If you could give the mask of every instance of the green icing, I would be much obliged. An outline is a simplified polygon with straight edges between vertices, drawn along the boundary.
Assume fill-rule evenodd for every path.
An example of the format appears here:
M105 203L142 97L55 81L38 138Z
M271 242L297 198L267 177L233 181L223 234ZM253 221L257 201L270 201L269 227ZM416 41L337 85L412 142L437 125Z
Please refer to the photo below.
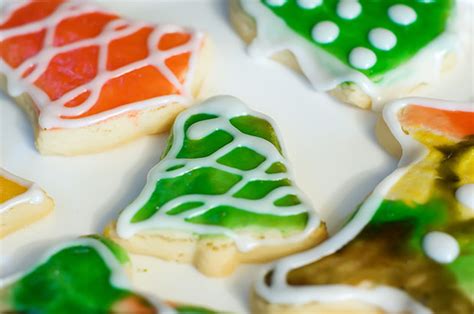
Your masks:
M437 37L444 32L453 7L454 0L419 1L413 0L359 0L362 7L361 15L352 20L347 20L338 16L337 11L338 0L325 0L324 4L312 9L303 9L297 4L297 0L288 0L282 7L268 5L266 0L261 0L275 15L284 20L289 28L316 46L322 49L336 58L346 65L352 67L349 60L350 52L357 47L364 47L373 51L378 59L372 68L365 70L357 69L375 81L380 80L385 73L406 62L418 52ZM395 47L387 52L373 46L369 40L368 33L375 28L384 28L393 32L397 38L397 43ZM339 28L339 34L335 41L325 44L317 43L312 36L312 29L320 21L333 21ZM404 4L414 9L417 14L416 22L406 26L397 24L389 18L388 9L394 4Z
M116 288L110 284L111 271L100 255L92 246L78 245L65 248L49 257L46 261L11 286L10 300L16 312L59 314L68 313L105 313L117 300L119 300L132 294L128 291ZM108 248L111 243L105 240ZM100 238L101 243L105 239Z
M277 163L273 163L266 171L267 174L282 173L288 172L287 171L286 166L283 164L279 162L275 162Z
M170 201L182 196L189 195L196 196L194 200L180 204L165 213L169 216L178 215L202 206L204 203L198 195L223 195L243 179L240 175L233 173L231 169L225 171L210 166L206 167L197 167L191 170L169 178L158 179L148 200L132 217L131 222L136 223L147 220L159 211L161 207ZM257 214L246 208L239 208L232 205L232 198L251 200L260 200L279 187L292 185L289 179L280 180L255 180L247 182L242 188L229 197L229 201L196 216L185 218L187 222L206 225L217 225L233 229L238 229L247 227L276 228L282 231L304 229L308 218L308 214L301 214L286 216L267 214ZM170 164L166 170L171 173L185 166L186 160L190 160L208 157L234 140L234 136L224 130L216 130L200 139L190 139L187 135L187 131L193 124L203 121L216 118L216 114L198 113L189 116L184 123L184 138L183 143L173 143L176 134L171 135L162 158L162 162L169 158L176 158L177 165ZM243 134L260 138L274 145L277 154L281 156L281 145L271 123L265 119L249 115L244 115L229 119L230 124ZM248 147L239 146L216 158L216 163L241 171L248 171L254 169L267 160L268 156L264 156ZM270 203L281 208L299 205L301 202L296 195L287 195L277 200L269 200ZM281 162L275 162L264 172L270 174L285 173L287 169L286 165ZM173 145L181 145L177 156L168 156ZM174 129L173 133L182 131Z
M460 249L460 253L457 259L453 262L445 266L454 274L462 289L472 296L474 296L474 223L474 219L470 219L453 225L448 228L447 232L457 239Z
M264 214L257 214L227 206L219 206L208 211L201 215L186 220L187 221L200 224L212 225L216 225L234 229L244 229L250 226L256 226L266 228L274 228L279 229L284 232L289 231L300 230L304 228L307 222L308 216L306 213L290 216L281 217L279 216Z
M182 147L177 157L180 158L197 158L206 157L210 155L219 149L230 143L233 139L232 135L222 130L218 130L200 140L192 140L187 137L185 139ZM185 124L185 131L187 131L191 125L197 122L210 119L216 116L201 114L190 117Z
M371 220L370 225L375 227L380 225L383 229L384 224L396 222L401 222L407 225L411 231L410 240L410 246L421 250L421 242L424 235L431 230L444 226L448 220L448 204L443 200L439 199L435 199L425 204L416 204L412 206L408 205L402 201L396 201L384 200Z
M251 149L244 147L238 147L233 150L227 154L221 157L216 161L219 163L231 167L242 170L250 170L254 169L260 165L260 164L266 160L265 156L259 154Z
M114 255L121 264L125 264L130 262L130 259L128 254L126 250L124 249L119 245L111 240L111 239L107 238L97 235L88 235L90 236L85 236L85 238L91 238L99 241L107 247Z
M281 154L282 149L276 134L271 124L266 120L256 117L247 115L234 118L230 120L231 124L241 131L242 133L262 138L273 144L278 150Z
M300 199L295 195L287 195L275 201L274 204L277 206L283 207L288 206L292 206L297 205L301 203Z
M289 180L285 179L277 181L264 181L262 180L252 181L247 184L233 196L239 198L254 200L260 199L264 197L276 188L284 186L289 186L290 184Z
M185 305L182 305L178 306L174 309L180 314L216 314L219 313L212 310L201 307Z
M156 184L155 191L152 196L143 208L133 217L132 222L139 222L147 219L157 212L159 207L171 200L177 197L190 194L218 195L225 193L241 179L240 176L212 168L200 168L177 177L159 180Z
M424 204L416 204L411 206L401 201L384 200L366 228L372 232L378 232L375 230L383 230L392 225L397 225L400 233L403 234L402 246L413 254L419 254L424 256L422 245L422 241L424 236L431 231L440 231L448 233L458 241L460 249L460 254L454 262L447 264L440 264L440 266L449 271L454 275L460 286L468 295L474 294L474 256L474 219L463 221L457 220L456 213L453 213L453 204L446 200L439 199L433 199ZM401 242L401 237L397 239Z

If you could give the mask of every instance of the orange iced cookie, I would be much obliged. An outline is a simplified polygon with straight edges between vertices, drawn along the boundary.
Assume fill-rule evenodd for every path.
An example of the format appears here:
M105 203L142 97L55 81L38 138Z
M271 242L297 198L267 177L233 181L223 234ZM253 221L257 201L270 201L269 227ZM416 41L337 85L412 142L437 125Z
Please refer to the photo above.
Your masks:
M155 25L124 19L87 2L49 0L13 2L6 4L0 14L0 86L28 112L35 126L36 144L40 153L71 155L101 151L140 136L166 131L178 113L191 103L199 92L206 63L206 46L204 36L198 32L174 25Z
M17 230L42 218L48 214L53 210L54 204L53 200L40 188L35 184L20 178L0 168L0 238L1 238Z

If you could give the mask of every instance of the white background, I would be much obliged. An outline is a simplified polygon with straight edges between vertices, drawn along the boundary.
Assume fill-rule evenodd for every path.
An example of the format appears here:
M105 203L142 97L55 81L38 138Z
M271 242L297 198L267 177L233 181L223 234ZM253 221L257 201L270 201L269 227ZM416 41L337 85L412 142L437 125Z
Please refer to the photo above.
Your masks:
M247 57L244 45L233 30L227 18L227 0L151 1L101 1L106 6L126 16L157 23L177 23L198 28L209 33L215 47L215 63L209 74L208 95L227 94L237 96L253 108L272 117L279 127L299 186L306 192L319 212L332 230L360 203L376 184L396 167L396 161L379 147L373 132L377 115L338 103L325 94L313 92L305 79L272 62L255 61ZM40 156L34 148L32 129L24 114L6 97L0 96L0 130L1 166L18 175L39 183L56 201L56 211L45 219L0 241L0 277L26 269L50 245L82 235L101 232L104 226L135 198L144 185L147 172L159 160L167 135L150 136L105 153L71 158ZM261 268L257 266L243 266L231 277L224 279L208 279L189 266L159 261L153 258L133 256L133 282L136 288L149 294L177 301L210 306L225 311L248 312L247 301L254 274ZM469 63L463 61L457 70L440 82L423 91L423 95L458 100L474 100L473 66L472 57ZM474 36L472 26L470 36Z

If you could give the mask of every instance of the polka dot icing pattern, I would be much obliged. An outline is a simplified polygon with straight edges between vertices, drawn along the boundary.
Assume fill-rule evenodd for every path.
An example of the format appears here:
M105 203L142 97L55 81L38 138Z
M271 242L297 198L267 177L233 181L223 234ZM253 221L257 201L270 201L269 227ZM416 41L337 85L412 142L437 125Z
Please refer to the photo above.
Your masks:
M359 47L352 50L349 57L350 63L354 68L359 69L369 69L374 66L377 61L377 57L375 53L371 50L366 48L360 47Z
M313 38L316 42L324 44L330 43L336 40L339 34L339 30L338 26L334 23L329 21L324 21L319 23L313 28L312 33Z
M310 8L301 5L300 1L294 0L279 1L279 5L270 5L269 0L261 0L274 14L283 20L290 29L315 45L320 47L346 65L361 72L374 81L387 72L406 62L418 52L445 31L450 14L454 4L453 0L441 0L434 2L426 2L410 0L326 0L320 5ZM330 22L336 25L316 32L319 24ZM372 53L357 48L369 49Z
M474 219L471 213L466 214L459 203L468 200L459 196L474 178L470 170L474 168L474 103L456 103L417 98L412 98L393 102L384 108L384 119L393 134L403 148L403 154L398 168L377 186L346 224L326 241L308 251L281 259L273 267L270 273L262 274L257 283L257 294L273 305L304 305L313 302L340 302L354 300L373 305L381 310L391 313L471 313L473 308L474 280L472 265L474 258Z
M3 48L0 52L0 71L8 76L8 92L13 96L18 96L24 92L29 93L38 109L40 126L45 129L58 128L74 128L96 123L109 117L134 110L140 110L162 106L172 102L188 103L191 98L189 87L197 54L202 44L202 34L181 27L169 25L157 26L123 19L94 5L81 1L17 1L9 4L0 14L0 40ZM125 87L130 93L115 92Z
M445 264L453 262L458 256L460 251L458 242L455 238L450 235L446 233L434 231L429 233L424 237L423 242L423 248L425 252L430 258L439 263Z
M318 228L320 223L319 219L300 190L294 186L279 142L279 138L269 118L251 110L238 100L232 97L223 96L211 98L202 104L191 108L181 114L174 124L168 148L160 162L150 171L146 187L135 201L120 214L117 224L117 233L122 238L130 238L139 231L150 230L172 229L203 235L223 235L233 240L240 251L246 252L258 246L286 243L290 243L304 239ZM248 229L289 233L290 236L262 239L250 234L245 235L238 231Z
M370 31L369 36L370 43L375 47L381 50L388 51L394 48L397 42L397 37L390 31L386 29L381 28L377 28Z
M460 187L456 192L456 197L459 202L469 209L474 212L474 183L470 184L466 184Z
M360 15L362 11L362 7L358 0L342 0L338 3L337 8L337 13L339 17L347 20L351 20L356 18Z
M389 9L388 13L391 20L396 23L405 26L409 25L415 22L417 18L417 14L414 9L409 6L400 4L398 4L389 8Z

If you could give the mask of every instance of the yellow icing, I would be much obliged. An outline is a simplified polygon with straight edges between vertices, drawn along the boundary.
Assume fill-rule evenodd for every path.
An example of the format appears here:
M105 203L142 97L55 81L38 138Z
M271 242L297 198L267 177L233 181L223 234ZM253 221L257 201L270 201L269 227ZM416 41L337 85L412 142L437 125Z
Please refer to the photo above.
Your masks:
M401 200L408 204L416 203L421 204L426 203L430 198L435 188L435 182L438 176L438 172L437 169L444 156L441 152L433 150L428 155L426 158L415 165L394 185L387 196L387 199L392 200Z
M15 197L24 193L28 190L27 188L9 179L2 176L0 176L0 204L5 202Z
M470 147L469 149L458 156L453 164L452 168L454 172L458 175L460 179L459 186L467 184L474 184L474 147Z

